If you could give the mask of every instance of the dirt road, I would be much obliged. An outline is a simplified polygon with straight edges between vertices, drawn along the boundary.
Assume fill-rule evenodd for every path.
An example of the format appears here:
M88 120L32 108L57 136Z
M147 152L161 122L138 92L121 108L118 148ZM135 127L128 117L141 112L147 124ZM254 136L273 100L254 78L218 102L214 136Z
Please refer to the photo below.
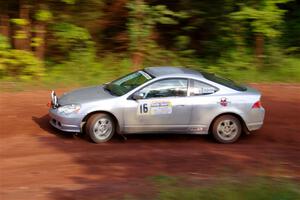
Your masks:
M117 198L127 193L141 194L147 192L149 184L147 177L162 174L181 176L189 176L195 179L216 179L221 176L254 176L258 175L295 178L300 179L300 85L286 85L253 85L263 92L263 105L267 110L264 128L249 135L243 136L238 143L229 145L216 144L213 140L205 136L179 135L141 135L129 136L126 142L116 136L111 142L97 145L89 142L83 138L64 134L51 128L48 122L47 109L46 105L49 95L49 91L43 91L8 93L0 93L0 130L1 134L0 145L0 199L96 199Z

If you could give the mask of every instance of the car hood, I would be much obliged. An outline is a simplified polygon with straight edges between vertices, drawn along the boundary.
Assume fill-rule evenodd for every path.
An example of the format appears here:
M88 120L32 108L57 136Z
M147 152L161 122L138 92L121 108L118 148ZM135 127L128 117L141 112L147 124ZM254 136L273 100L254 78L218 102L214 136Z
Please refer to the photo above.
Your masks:
M92 102L102 100L111 98L116 97L112 95L101 86L95 86L91 87L83 88L66 93L63 94L58 100L59 105L76 104L80 104Z

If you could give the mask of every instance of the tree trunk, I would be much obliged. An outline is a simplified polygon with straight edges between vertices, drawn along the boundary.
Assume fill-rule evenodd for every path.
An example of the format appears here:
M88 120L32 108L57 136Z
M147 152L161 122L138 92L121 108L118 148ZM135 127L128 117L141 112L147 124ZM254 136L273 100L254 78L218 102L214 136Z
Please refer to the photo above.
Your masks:
M10 27L9 16L6 14L4 14L0 16L0 34L1 34L7 37L7 39L10 35Z
M136 41L130 41L135 43L135 51L132 52L132 56L133 70L137 70L141 67L143 62L144 56L141 49L139 45L143 45L141 35L138 38L137 36ZM143 13L144 15L143 11L139 10L138 10L133 17L136 18L136 21L141 20L145 19L144 18ZM135 0L135 4L136 8L140 8L144 3L143 0ZM139 26L138 25L139 29L143 29L143 26ZM132 30L135 31L141 32L144 30Z
M26 50L30 51L31 49L30 45L31 41L31 35L30 30L31 32L30 26L29 7L24 1L25 0L21 0L19 1L20 5L19 15L20 19L23 19L27 21L29 23L25 25L17 25L15 32L14 45L15 48L18 49ZM18 38L18 34L20 34L23 36L19 37Z
M37 39L36 43L38 44L35 47L35 55L42 60L44 59L45 55L45 40L46 30L46 26L44 22L37 22L35 25L35 39Z
M261 33L257 33L259 34L256 34L255 39L255 50L256 58L258 66L261 66L263 64L264 50L264 37Z
M144 57L142 53L140 52L134 52L132 55L133 70L137 70L141 68L143 61Z

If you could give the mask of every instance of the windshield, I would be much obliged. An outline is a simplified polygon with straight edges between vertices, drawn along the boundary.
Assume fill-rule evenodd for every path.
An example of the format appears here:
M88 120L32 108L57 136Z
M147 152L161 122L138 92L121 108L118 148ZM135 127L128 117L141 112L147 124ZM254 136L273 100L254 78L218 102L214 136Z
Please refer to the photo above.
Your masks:
M204 77L209 80L222 85L238 91L246 91L247 89L247 88L240 85L229 79L226 79L215 75L210 73L202 72L201 72Z
M144 71L140 70L132 73L113 81L105 86L105 89L109 90L112 94L119 96L121 96L127 93L137 87L143 84L152 79L152 77Z

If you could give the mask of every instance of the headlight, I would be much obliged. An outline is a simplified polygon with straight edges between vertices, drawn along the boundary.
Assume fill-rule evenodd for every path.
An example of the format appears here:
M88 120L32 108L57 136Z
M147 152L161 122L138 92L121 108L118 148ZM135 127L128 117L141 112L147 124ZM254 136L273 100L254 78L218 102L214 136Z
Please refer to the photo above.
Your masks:
M68 114L75 113L73 112L78 112L80 109L80 105L74 104L69 104L71 105L67 105L59 107L58 110L59 113Z

